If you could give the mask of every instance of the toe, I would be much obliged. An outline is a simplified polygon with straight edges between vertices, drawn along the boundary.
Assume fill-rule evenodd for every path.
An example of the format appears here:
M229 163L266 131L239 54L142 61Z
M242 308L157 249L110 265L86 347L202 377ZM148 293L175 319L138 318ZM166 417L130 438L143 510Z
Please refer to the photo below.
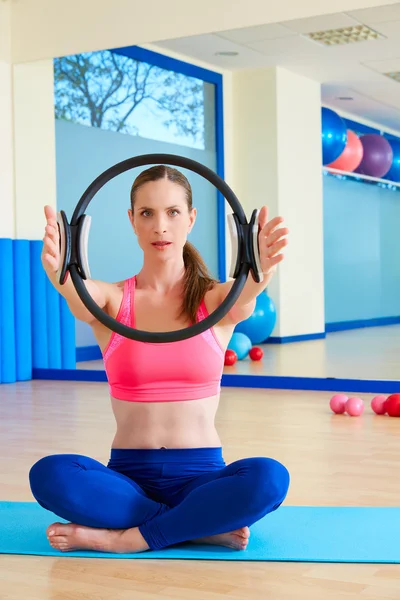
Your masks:
M69 544L62 542L59 542L51 544L52 548L58 551L67 551L69 548Z
M61 546L63 546L67 545L67 538L63 536L53 536L49 541L51 546L56 549L60 549Z
M53 539L55 543L59 544L57 545L64 544L68 543L67 537L63 536L55 536Z
M54 535L61 536L65 536L72 533L70 532L74 530L71 528L71 524L67 523L68 524L58 523L54 525L53 530L55 531Z
M50 537L55 535L59 535L59 534L64 532L59 529L65 527L65 526L66 525L59 522L55 522L48 527L46 531L47 536Z

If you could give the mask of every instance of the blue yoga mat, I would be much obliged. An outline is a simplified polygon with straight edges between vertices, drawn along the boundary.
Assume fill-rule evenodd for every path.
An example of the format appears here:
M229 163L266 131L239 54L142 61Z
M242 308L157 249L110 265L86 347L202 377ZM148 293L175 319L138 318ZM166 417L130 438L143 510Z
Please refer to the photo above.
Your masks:
M158 551L151 551L135 554L113 554L89 551L79 551L63 553L52 549L47 540L45 530L54 521L65 522L42 508L36 503L0 502L0 554L22 554L73 557L122 558L147 558L209 560L272 561L359 563L400 563L400 508L316 507L298 507L284 506L252 526L249 544L245 551L237 551L222 547L207 545L181 544Z

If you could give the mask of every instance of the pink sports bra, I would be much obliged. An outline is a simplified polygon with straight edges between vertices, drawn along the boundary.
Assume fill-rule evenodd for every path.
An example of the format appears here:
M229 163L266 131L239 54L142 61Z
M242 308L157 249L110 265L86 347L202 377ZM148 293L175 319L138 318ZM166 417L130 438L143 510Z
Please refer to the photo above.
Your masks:
M133 402L161 402L194 400L214 396L220 392L220 384L224 363L224 351L211 328L203 333L182 341L166 343L147 343L129 339L113 332L109 342L103 353L103 357L109 385L111 396L117 399ZM116 319L127 326L135 327L134 303L136 276L125 281L122 302ZM198 320L204 319L208 314L203 300L197 314Z

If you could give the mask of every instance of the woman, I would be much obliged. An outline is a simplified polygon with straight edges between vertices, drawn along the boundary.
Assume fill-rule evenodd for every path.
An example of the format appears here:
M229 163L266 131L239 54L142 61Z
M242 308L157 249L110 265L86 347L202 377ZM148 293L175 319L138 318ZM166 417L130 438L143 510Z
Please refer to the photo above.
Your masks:
M107 552L126 553L160 549L177 543L193 541L246 549L250 525L280 506L287 493L290 478L286 468L275 460L262 457L243 459L226 466L223 458L220 439L214 425L226 349L236 324L252 315L256 297L267 285L277 264L281 262L288 230L280 226L282 218L267 221L267 207L261 210L259 241L264 281L257 285L250 276L235 306L214 328L190 339L172 343L151 344L129 340L111 332L94 318L80 300L70 279L62 287L57 283L56 273L60 263L58 229L54 210L45 206L46 220L42 263L51 282L66 299L75 317L91 325L103 354L117 428L107 467L88 457L77 455L53 455L42 458L29 471L32 494L42 506L70 523L53 523L46 533L52 547L61 551L88 549ZM196 220L190 184L182 173L167 166L156 166L142 172L132 185L129 218L144 256L143 266L138 275L123 282L112 284L91 280L85 282L92 297L108 314L129 326L148 331L172 331L188 326L215 310L229 292L232 282L219 283L211 278L200 256L186 238Z

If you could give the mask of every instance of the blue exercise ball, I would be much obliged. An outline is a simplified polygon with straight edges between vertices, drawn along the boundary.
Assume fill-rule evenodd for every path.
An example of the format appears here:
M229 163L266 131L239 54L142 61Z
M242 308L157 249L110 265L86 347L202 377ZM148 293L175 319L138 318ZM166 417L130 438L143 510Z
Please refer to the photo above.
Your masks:
M253 345L265 342L272 332L276 323L276 308L272 299L268 296L266 292L263 292L257 296L255 309L250 317L244 321L240 322L235 328L235 331L246 335L251 341Z
M239 360L244 359L248 354L252 346L251 340L245 335L241 333L234 332L228 345L228 349L233 350L237 355Z
M393 157L392 164L389 170L382 178L395 182L400 182L400 140L392 139L387 139L392 149L393 153Z
M334 111L325 107L322 107L322 139L323 161L323 165L328 165L337 159L345 149L347 141L347 129L345 121Z

